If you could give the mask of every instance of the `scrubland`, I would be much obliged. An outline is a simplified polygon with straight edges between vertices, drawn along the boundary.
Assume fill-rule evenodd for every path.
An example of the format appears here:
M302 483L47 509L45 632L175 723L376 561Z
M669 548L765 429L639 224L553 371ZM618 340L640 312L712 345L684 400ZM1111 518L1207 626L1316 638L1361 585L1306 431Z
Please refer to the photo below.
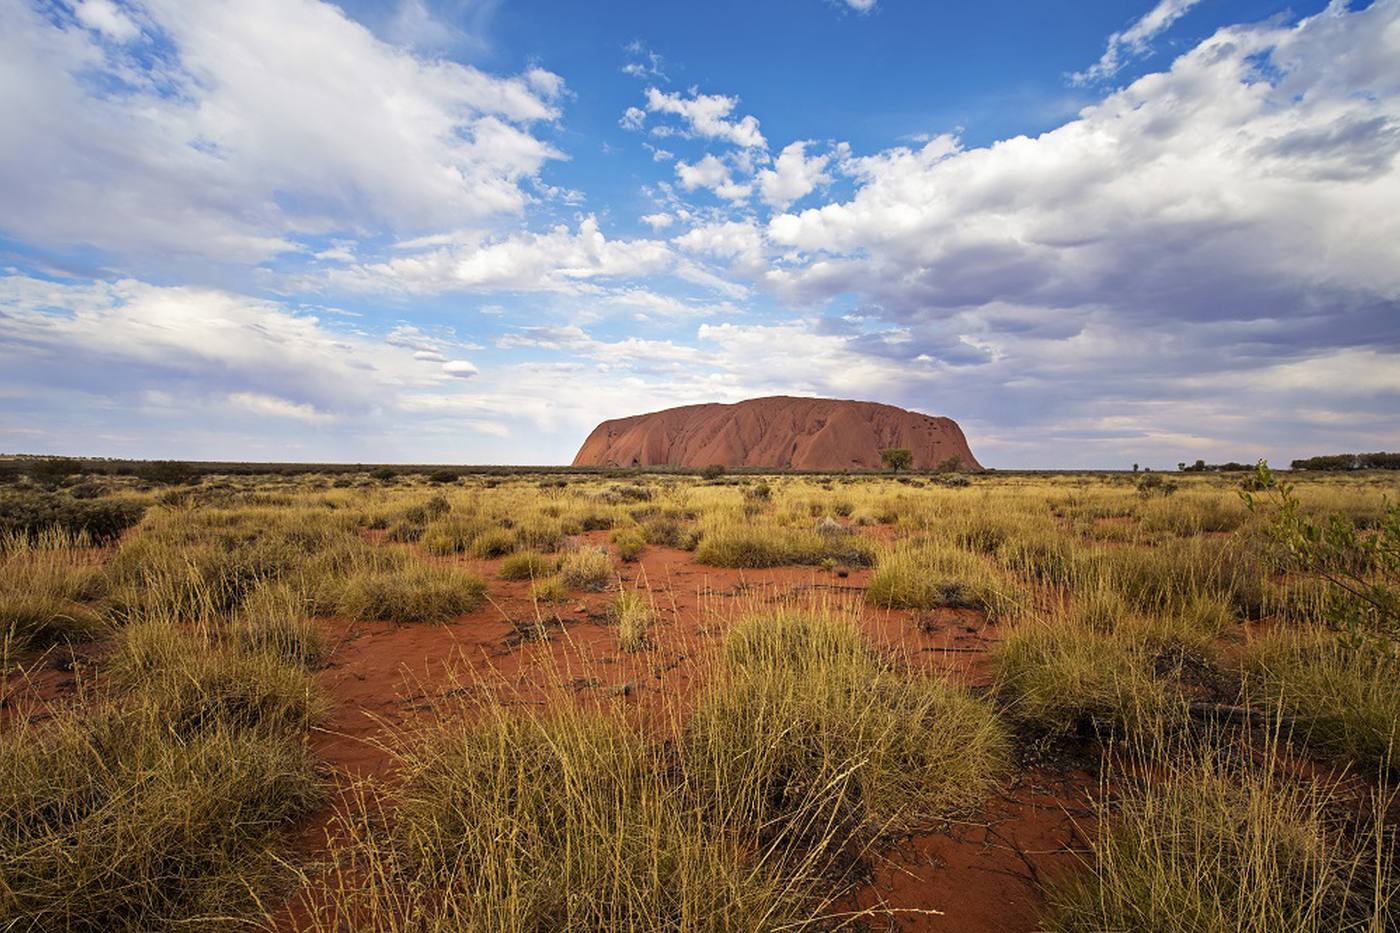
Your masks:
M395 931L973 929L1235 931L1396 929L1400 810L1394 794L1400 738L1400 482L1391 474L1130 476L930 475L404 475L374 474L209 476L170 484L129 477L21 478L0 488L0 930L391 930Z

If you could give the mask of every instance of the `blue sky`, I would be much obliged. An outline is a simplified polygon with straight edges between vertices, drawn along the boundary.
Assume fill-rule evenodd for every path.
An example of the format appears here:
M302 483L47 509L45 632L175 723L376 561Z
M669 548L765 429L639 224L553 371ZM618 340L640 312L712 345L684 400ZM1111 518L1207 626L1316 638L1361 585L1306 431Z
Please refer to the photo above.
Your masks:
M1113 467L1400 448L1400 1L1295 3L1210 1L945 4L896 0L593 4L516 0L243 0L0 0L0 450L177 458L522 463L565 463L597 420L676 405L784 393L879 400L958 419L982 462L997 467Z

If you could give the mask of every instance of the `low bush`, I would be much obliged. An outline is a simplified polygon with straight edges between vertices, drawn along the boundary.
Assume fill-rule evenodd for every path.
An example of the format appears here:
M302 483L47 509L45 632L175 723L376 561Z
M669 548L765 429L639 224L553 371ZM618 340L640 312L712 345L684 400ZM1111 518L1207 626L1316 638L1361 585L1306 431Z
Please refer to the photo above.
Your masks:
M716 819L763 844L789 846L797 843L830 858L856 839L903 832L966 812L991 789L1005 766L1007 739L994 714L982 703L940 679L914 671L893 669L882 664L850 623L841 618L784 612L747 618L727 634L719 672L698 703L687 730L686 749Z
M449 566L413 563L401 569L367 570L353 574L345 580L339 598L339 611L351 618L400 622L441 622L479 608L485 597L485 584L479 577Z
M1280 774L1271 760L1260 766L1249 748L1227 756L1207 743L1135 756L1117 782L1125 788L1119 800L1099 805L1100 833L1092 845L1090 874L1069 879L1050 892L1051 913L1045 928L1062 933L1088 933L1106 930L1149 930L1173 933L1228 930L1246 933L1392 930L1397 920L1395 851L1376 817L1389 801L1346 801L1323 785L1292 782ZM1353 816L1338 820L1338 809Z
M898 547L883 554L868 584L866 596L868 602L878 607L907 609L968 608L980 609L997 616L1009 615L1025 598L1008 580L999 578L981 558L958 549L939 544L926 544L907 547Z
M515 581L540 579L558 570L558 560L532 551L520 551L509 555L503 559L497 573L502 579Z
M0 495L0 534L17 534L32 538L47 530L57 528L74 536L85 535L93 544L104 545L114 540L124 531L140 522L146 510L144 503L131 499L76 499L66 494L28 491Z
M1285 711L1293 720L1293 735L1329 757L1373 771L1379 769L1400 770L1400 660L1393 644L1383 640L1355 640L1317 629L1298 631L1276 631L1254 639L1249 645L1244 658L1245 697L1252 702Z
M648 595L636 590L621 590L611 612L618 627L618 639L620 647L625 651L632 652L645 648L648 644L648 633L655 620L655 612Z
M215 723L202 730L171 733L160 711L147 707L65 715L42 726L26 725L0 733L0 925L13 930L128 931L227 929L227 918L260 913L260 901L286 880L284 866L272 854L283 833L322 798L311 755L299 742Z
M613 565L606 549L599 547L582 547L568 553L563 559L560 566L560 577L563 583L570 588L591 591L600 591L606 589L614 578Z

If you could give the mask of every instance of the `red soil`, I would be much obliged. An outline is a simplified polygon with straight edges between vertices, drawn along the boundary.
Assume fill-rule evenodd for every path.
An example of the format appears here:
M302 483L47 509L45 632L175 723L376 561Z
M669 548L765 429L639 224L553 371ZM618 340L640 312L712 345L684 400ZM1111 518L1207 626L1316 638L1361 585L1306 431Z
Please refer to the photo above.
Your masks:
M602 422L585 441L572 463L576 466L685 466L761 467L806 470L880 469L880 449L905 447L912 451L914 469L931 469L953 455L959 458L963 469L981 470L956 422L878 403L811 398L769 397L732 404L693 405Z
M499 561L459 560L489 581L487 606L440 625L323 619L332 650L317 678L334 703L329 721L312 734L311 745L344 790L358 777L392 778L393 757L387 746L401 729L462 710L461 698L484 676L501 680L518 703L540 702L564 689L584 703L624 703L641 714L687 706L704 681L707 650L736 618L762 606L785 603L857 607L872 642L917 667L944 674L976 690L991 683L987 651L1000 637L999 627L972 610L942 610L926 613L871 609L862 602L869 571L851 570L846 577L813 568L727 570L697 564L690 552L648 546L638 562L616 565L623 586L648 588L660 618L647 651L622 652L608 614L615 592L573 594L563 605L536 608L529 598L529 583L498 580ZM868 920L866 928L914 931L1035 931L1042 883L1074 864L1083 842L1074 829L1092 782L1086 775L1030 772L987 804L974 820L924 834L876 855L871 877L855 894L851 909L884 906L893 912ZM51 662L25 677L5 676L2 723L19 707L34 709L75 695L75 675ZM297 848L311 860L326 847L336 807L331 804L305 821L295 836ZM276 928L296 931L304 908L289 902ZM606 531L582 537L601 544Z
M501 679L519 703L542 702L563 687L581 702L624 703L642 713L686 706L705 678L704 657L731 620L764 605L789 603L861 607L869 571L852 570L847 578L811 568L730 571L697 564L689 552L649 546L638 563L616 565L623 585L648 588L660 618L650 650L623 653L607 614L615 593L575 593L567 603L537 609L529 599L529 583L497 580L498 561L460 561L490 581L488 606L439 626L327 620L334 649L319 680L337 703L330 722L313 737L313 749L344 779L391 774L393 757L383 744L387 736L422 719L461 710L460 698L483 673ZM1040 884L1075 862L1080 845L1069 813L1082 809L1089 777L1025 774L971 822L919 836L878 856L871 880L857 892L853 910L876 906L936 913L892 913L889 928L912 931L1032 931L1041 905ZM919 613L863 608L862 619L874 644L975 689L990 683L987 651L999 638L998 628L970 609ZM300 838L309 854L324 846L331 810L311 820ZM521 640L540 621L549 637ZM583 537L602 542L605 531Z

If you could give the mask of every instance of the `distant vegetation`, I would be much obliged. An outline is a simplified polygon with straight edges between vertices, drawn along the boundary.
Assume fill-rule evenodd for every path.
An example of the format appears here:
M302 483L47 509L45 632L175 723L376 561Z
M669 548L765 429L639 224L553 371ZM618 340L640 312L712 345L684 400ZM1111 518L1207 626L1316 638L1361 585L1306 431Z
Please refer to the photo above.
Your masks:
M1178 469L1183 472L1246 472L1254 469L1255 465L1231 461L1219 464L1208 464L1203 460L1199 459L1190 465L1184 462L1178 463Z
M1344 471L1371 469L1400 470L1400 453L1374 452L1376 453L1326 455L1291 461L1291 467L1295 470Z

